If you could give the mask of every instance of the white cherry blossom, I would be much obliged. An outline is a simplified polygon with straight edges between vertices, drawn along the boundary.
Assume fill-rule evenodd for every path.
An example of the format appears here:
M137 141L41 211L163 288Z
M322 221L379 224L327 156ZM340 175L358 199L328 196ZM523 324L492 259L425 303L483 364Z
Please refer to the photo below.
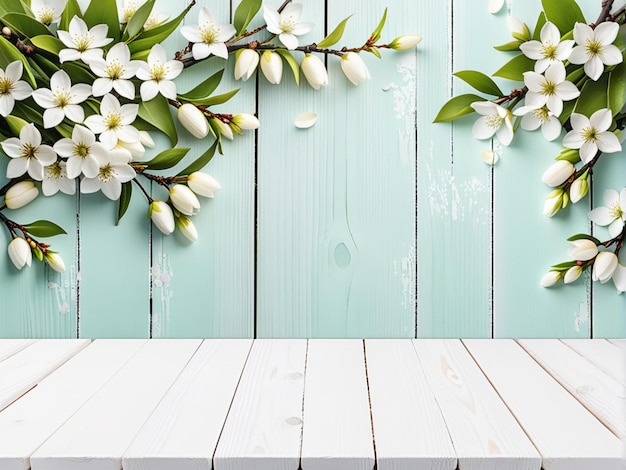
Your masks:
M42 88L37 89L32 93L32 97L38 105L45 109L43 116L44 126L47 129L55 126L61 123L65 117L74 122L82 122L84 119L84 111L80 104L86 100L91 94L91 86L84 84L77 84L72 86L69 75L63 70L59 70L53 74L50 80L50 89Z
M98 156L106 156L107 150L103 144L97 141L94 133L85 127L80 125L75 125L72 134L72 139L64 138L55 143L54 150L62 157L67 158L67 165L66 170L68 178L73 179L79 177L82 173L87 177L92 178L96 176L99 168L98 163Z
M525 56L536 61L534 68L534 72L542 73L551 65L557 62L562 62L568 58L574 46L574 40L569 40L561 41L561 35L557 26L549 21L545 23L540 32L540 41L534 40L526 41L520 45L520 49Z
M199 13L199 25L187 25L182 27L181 34L189 41L193 44L192 49L192 53L195 60L200 60L213 55L226 59L228 58L228 50L225 44L236 32L234 26L230 24L218 24L209 10L202 6Z
M503 145L507 146L511 143L513 136L512 116L510 111L495 103L487 101L475 102L470 105L477 113L483 115L475 123L472 129L472 133L474 137L480 140L484 139L488 139L496 135L498 139Z
M19 61L13 61L7 65L6 70L0 69L0 115L7 117L13 110L16 100L23 100L31 96L33 91L30 85L24 81L20 80L23 72L23 64Z
M164 12L152 12L149 16L144 25L144 29L147 30L152 29L164 23L169 19L170 15Z
M533 131L541 127L542 134L547 141L552 141L559 137L561 133L562 127L560 122L556 116L551 112L545 104L541 108L534 108L527 106L521 107L515 110L514 114L518 116L522 116L521 122L521 126L523 130Z
M146 0L123 0L122 4L118 6L118 15L120 23L126 24L139 8L144 4Z
M615 65L622 62L623 58L619 49L613 44L619 32L619 24L614 22L607 21L596 26L595 30L586 24L580 23L576 23L574 30L574 39L578 45L572 51L568 59L572 64L584 64L584 71L593 81L597 80L602 74L605 66Z
M70 22L69 27L69 32L61 30L57 31L58 36L67 48L63 49L59 52L59 58L60 62L80 60L87 63L96 58L102 57L103 52L102 47L110 43L114 39L106 37L108 30L108 26L104 24L99 24L89 29L84 21L75 15Z
M100 134L99 139L107 149L111 149L116 146L119 140L126 142L134 142L139 140L139 131L131 125L136 119L138 111L138 104L132 103L121 105L118 99L111 94L106 94L102 99L100 109L100 115L91 115L85 119L85 124L96 134Z
M51 147L42 143L41 134L34 124L30 123L22 127L19 138L13 137L4 140L1 144L3 150L11 159L8 164L6 174L7 178L15 178L27 173L33 180L42 181L44 174L44 167L51 164L56 161L57 155Z
M93 82L93 95L97 97L110 93L113 89L122 96L132 101L135 96L135 89L134 85L130 79L134 77L139 67L142 62L130 59L131 55L128 44L121 42L114 45L108 52L105 59L101 57L91 60L89 64L91 69L98 78Z
M574 149L579 149L580 157L583 163L589 163L595 156L599 150L605 153L612 153L621 151L622 147L616 135L608 130L612 123L612 115L611 110L607 108L603 108L593 113L590 118L578 113L571 113L570 120L572 130L567 133L563 141L563 146Z
M30 7L37 20L48 26L54 23L58 23L68 0L31 0Z
M169 99L176 99L176 85L172 80L176 78L183 70L183 62L175 60L167 60L167 55L165 49L159 44L155 44L148 55L147 62L140 62L139 67L136 74L138 79L143 80L140 88L141 100L148 101L152 99L159 93Z
M314 23L300 22L300 18L302 13L303 5L299 3L289 3L280 13L274 8L264 5L264 11L263 16L267 26L267 30L272 33L278 35L279 39L289 50L293 50L298 47L298 40L296 36L304 35L313 29Z
M81 193L92 193L100 191L108 198L112 200L118 200L121 194L121 184L131 181L136 175L135 170L129 165L130 159L130 155L126 150L110 150L105 156L98 156L99 169L97 175L93 178L83 178L81 182L80 189Z
M619 193L613 189L607 189L604 193L604 199L605 207L598 207L589 212L589 218L596 224L602 226L608 226L609 234L614 238L618 236L624 229L626 222L626 187Z
M57 161L50 165L44 168L44 178L42 182L42 191L45 196L51 196L55 194L59 191L69 195L75 194L76 188L76 181L67 177L67 163L62 161Z
M563 101L569 101L578 97L581 93L574 84L565 80L566 76L566 71L564 65L560 62L555 62L548 67L543 75L536 72L530 71L524 73L524 82L528 90L525 99L525 105L530 108L540 108L545 105L552 114L557 117L561 114L563 107Z

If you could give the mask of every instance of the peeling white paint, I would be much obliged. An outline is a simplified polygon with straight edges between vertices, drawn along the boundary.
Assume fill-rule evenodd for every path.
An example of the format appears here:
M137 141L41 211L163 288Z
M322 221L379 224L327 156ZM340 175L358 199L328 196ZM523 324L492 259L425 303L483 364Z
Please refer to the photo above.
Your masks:
M577 333L581 331L581 327L589 323L589 314L588 307L586 303L580 302L578 312L574 312L574 328Z
M160 251L154 260L154 264L151 270L152 292L153 307L155 312L161 312L152 316L152 336L155 338L162 337L164 325L170 322L171 304L170 300L173 296L173 292L170 286L171 279L174 275L169 255ZM156 305L157 301L160 305L160 308Z
M413 303L415 298L416 291L415 272L416 254L415 245L411 244L409 247L407 255L401 258L399 261L395 260L393 262L393 277L399 277L401 282L403 298L400 304L401 307L405 309L413 309L414 307Z

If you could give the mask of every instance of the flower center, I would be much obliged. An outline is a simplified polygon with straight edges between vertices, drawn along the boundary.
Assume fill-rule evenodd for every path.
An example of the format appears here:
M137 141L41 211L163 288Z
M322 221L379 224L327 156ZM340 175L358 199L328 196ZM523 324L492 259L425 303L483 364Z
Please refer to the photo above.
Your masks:
M287 33L291 33L295 28L297 24L296 20L293 16L289 16L289 17L282 19L282 17L279 25L282 32Z
M624 217L624 212L621 207L618 201L614 201L608 209L609 211L609 216L610 216L612 220L616 220L621 219Z
M580 133L581 137L586 141L584 142L595 142L598 138L596 129L592 127L588 127L581 129Z
M544 44L541 48L541 53L543 54L544 58L546 58L554 60L556 59L557 46L551 43L546 43L548 44Z
M495 129L499 128L504 120L505 119L497 114L492 114L490 115L485 116L485 121L488 126Z
M89 49L91 44L94 40L93 36L88 33L83 34L73 34L72 40L78 51L82 53Z
M169 72L169 67L159 62L157 62L152 66L151 71L152 79L158 82L165 79L165 75L166 77L168 70Z
M11 93L14 87L13 82L9 79L7 77L3 77L1 78L0 79L0 95L9 94Z
M59 161L57 161L52 164L46 168L48 175L50 178L59 179L65 176L65 172Z
M221 29L215 25L215 24L211 22L206 22L200 29L200 35L203 42L209 45L215 43Z
M123 10L123 23L127 23L130 19L136 12L138 8L137 2L131 0L131 1L126 1Z
M547 80L543 83L542 87L543 89L542 94L548 96L554 95L556 94L557 84L553 82Z
M116 177L117 175L113 166L109 163L108 163L104 166L100 167L99 174L98 172L98 177L102 182L106 182L110 181Z
M36 155L37 147L36 147L29 143L26 143L22 145L22 149L21 154L22 158L32 159L32 158L36 159Z
M122 115L118 112L110 112L103 118L103 122L106 128L113 131L119 130L122 126Z
M125 68L123 64L117 59L113 59L109 64L108 62L104 72L111 78L109 79L116 80L121 78L125 72Z
M586 48L587 52L590 56L595 56L599 54L602 50L603 47L601 41L600 43L597 39L593 39L591 40L587 40L586 44Z
M75 145L74 150L74 155L83 158L83 159L87 157L90 153L90 147L84 143L80 142Z
M533 110L533 114L535 118L543 123L548 122L549 120L549 111L545 105L540 108Z
M49 26L53 22L55 18L55 13L54 9L47 5L45 5L37 11L36 14L37 19L42 23Z
M72 96L68 90L62 89L57 88L53 94L53 100L57 107L62 108L70 104Z

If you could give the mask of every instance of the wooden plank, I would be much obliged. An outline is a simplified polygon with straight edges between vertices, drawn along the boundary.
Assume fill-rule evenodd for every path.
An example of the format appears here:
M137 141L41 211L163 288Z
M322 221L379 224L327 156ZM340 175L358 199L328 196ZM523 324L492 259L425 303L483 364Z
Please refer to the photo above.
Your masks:
M4 470L30 470L30 456L69 418L100 388L104 385L147 340L97 340L89 345L44 379L31 391L0 413L0 458L0 467Z
M304 402L304 418L302 442L301 463L302 470L372 470L375 462L364 359L363 342L359 340L341 340L311 339L308 344Z
M197 349L201 340L153 340L146 343L125 365L114 377L110 380L31 456L31 470L119 470L122 465L122 456L145 421Z
M122 462L124 470L210 470L212 466L212 458L236 388L253 340L204 340L198 350L147 420L124 455Z
M29 347L19 352L0 363L0 376L2 380L0 384L0 411L35 386L44 378L89 344L89 340L44 339L36 342Z
M564 343L590 361L602 370L611 376L626 387L626 356L621 349L609 342L603 339L584 340L572 339L562 339Z
M608 341L613 344L617 346L626 351L626 339L609 339Z
M496 392L489 383L461 342L453 339L418 339L413 342L416 352L425 374L448 428L458 459L460 469L466 468L475 470L503 468L521 470L537 470L540 466L540 458L537 452Z
M37 340L31 339L0 339L0 362L8 358L29 346Z
M619 439L599 421L543 369L517 344L512 340L462 340L489 380L541 454L543 470L612 470L623 469L623 446Z
M214 457L214 470L243 470L253 468L257 470L298 470L299 464L302 429L302 413L304 389L304 378L307 343L304 339L295 340L256 340L253 346L235 396Z
M579 401L620 438L626 438L626 396L624 387L615 380L559 340L535 339L519 340L520 345L549 373Z
M428 383L410 340L380 340L365 340L367 375L378 470L452 470L457 468L457 458L449 433L434 395Z

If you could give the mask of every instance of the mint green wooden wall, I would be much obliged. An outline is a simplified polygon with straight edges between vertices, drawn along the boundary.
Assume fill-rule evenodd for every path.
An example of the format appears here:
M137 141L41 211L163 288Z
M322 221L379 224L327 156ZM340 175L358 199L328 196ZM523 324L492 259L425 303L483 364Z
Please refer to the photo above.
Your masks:
M544 142L539 134L526 134L508 148L471 138L472 116L450 124L431 124L439 108L453 94L469 91L450 76L453 71L471 68L493 73L503 62L503 55L490 47L509 40L505 10L533 25L540 0L511 0L497 16L488 13L488 0L445 0L342 2L303 0L305 20L317 23L305 40L314 42L352 12L343 43L359 45L375 27L386 5L390 8L383 41L405 33L420 33L425 38L416 51L385 54L384 61L365 57L373 79L355 88L345 79L336 60L329 60L330 86L317 92L304 84L298 88L287 70L281 86L271 86L261 76L244 83L233 81L231 63L221 89L243 88L224 111L257 113L263 127L224 145L225 155L214 158L206 168L224 186L215 199L205 202L196 220L201 240L191 245L178 236L164 237L149 225L144 201L137 196L120 226L114 226L115 207L100 194L41 198L19 212L18 221L27 222L49 216L69 233L53 240L69 267L62 276L40 265L17 272L3 249L0 255L0 337L443 337L617 337L626 335L626 296L616 296L613 285L591 284L589 280L565 287L544 290L538 283L549 265L566 259L568 235L588 229L589 199L551 220L542 215L543 201L549 189L539 180L561 144ZM623 187L626 163L624 153L602 161L602 187ZM183 92L216 69L215 60L177 81ZM237 2L200 0L222 21L231 15ZM304 130L294 128L294 117L309 110L320 116L314 127ZM501 159L493 169L480 161L480 151L493 147ZM590 22L597 16L600 0L580 0ZM185 138L179 145L192 147L192 154L198 156L209 144ZM181 35L166 45L173 52L186 44ZM176 11L171 2L159 2L156 9ZM0 246L7 246L7 233L0 232ZM186 20L195 23L197 10ZM601 202L601 188L593 196Z

